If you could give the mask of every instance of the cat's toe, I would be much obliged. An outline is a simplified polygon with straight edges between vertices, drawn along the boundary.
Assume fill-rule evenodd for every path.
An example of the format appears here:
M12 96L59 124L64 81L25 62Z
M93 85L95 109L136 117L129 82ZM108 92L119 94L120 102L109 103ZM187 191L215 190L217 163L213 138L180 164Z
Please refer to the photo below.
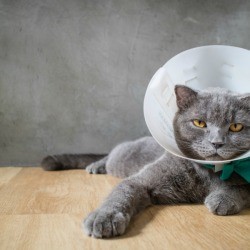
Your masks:
M93 165L94 164L91 164L87 166L85 170L90 174L94 173L93 172L92 173Z
M86 167L86 171L90 174L106 174L106 170L105 166L97 166L93 163L91 164Z
M90 236L97 238L107 238L117 236L123 234L128 224L128 218L125 216L120 212L107 212L100 210L98 210L93 212L85 219L83 223L85 232Z
M93 212L88 215L83 221L82 225L84 230L88 236L91 236L93 231L93 224L98 213L97 210Z
M213 214L225 216L223 215L231 215L239 213L241 209L239 205L237 203L234 198L230 197L229 195L223 194L215 194L211 193L205 200L205 204L209 211L213 213Z

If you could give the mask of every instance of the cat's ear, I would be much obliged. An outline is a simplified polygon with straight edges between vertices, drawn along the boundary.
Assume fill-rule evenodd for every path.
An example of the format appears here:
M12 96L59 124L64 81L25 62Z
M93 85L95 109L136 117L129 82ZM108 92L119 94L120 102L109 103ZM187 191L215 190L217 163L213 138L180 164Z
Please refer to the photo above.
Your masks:
M241 96L239 98L242 103L247 106L250 106L250 93L246 93L248 94L239 95Z
M180 110L184 110L185 109L196 100L197 96L198 93L190 88L186 86L182 85L176 85L175 88L176 99L177 105Z

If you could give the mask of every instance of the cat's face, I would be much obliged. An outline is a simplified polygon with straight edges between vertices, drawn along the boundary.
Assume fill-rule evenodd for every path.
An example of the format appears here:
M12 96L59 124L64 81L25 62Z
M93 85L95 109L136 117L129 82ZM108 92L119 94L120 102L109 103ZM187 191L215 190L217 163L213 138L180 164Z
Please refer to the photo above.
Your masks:
M177 103L179 110L176 114L174 121L174 131L177 144L181 151L187 156L191 158L206 160L224 160L234 158L250 150L250 94L246 95L237 95L223 89L218 88L200 92L197 92L185 86L179 85L175 88Z

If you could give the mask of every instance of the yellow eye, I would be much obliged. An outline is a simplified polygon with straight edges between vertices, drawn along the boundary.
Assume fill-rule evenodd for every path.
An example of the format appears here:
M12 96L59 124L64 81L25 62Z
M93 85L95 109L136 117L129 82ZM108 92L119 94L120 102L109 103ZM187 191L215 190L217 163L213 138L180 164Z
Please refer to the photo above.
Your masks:
M229 128L230 130L230 131L234 132L238 132L242 130L243 129L243 125L240 123L233 123L235 124L231 124Z
M194 125L198 127L203 128L207 126L205 122L197 119L193 120Z

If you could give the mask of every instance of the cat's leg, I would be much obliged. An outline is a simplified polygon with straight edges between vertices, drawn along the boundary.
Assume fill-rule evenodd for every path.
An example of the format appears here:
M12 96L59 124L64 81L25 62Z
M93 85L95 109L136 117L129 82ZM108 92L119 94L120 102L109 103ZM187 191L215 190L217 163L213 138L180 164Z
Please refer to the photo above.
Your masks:
M108 157L109 156L107 156L102 159L98 161L92 163L86 167L86 171L91 174L106 174L106 164Z
M202 202L203 200L205 190L203 186L204 181L199 178L192 166L188 163L176 161L168 157L163 157L157 161L146 166L138 173L124 180L114 188L111 193L100 207L89 215L84 221L84 227L87 234L97 238L112 237L123 234L129 223L133 215L151 204L167 204L185 202Z
M245 208L250 206L250 189L249 185L246 185L224 186L224 184L222 188L217 188L208 195L205 200L205 204L209 211L217 215L230 215L239 213L241 210Z
M151 204L150 197L146 187L139 182L133 178L124 180L116 187L115 187L111 193L106 199L100 208L89 214L87 218L84 221L84 228L87 234L96 238L101 238L118 236L123 234L129 223L132 216L140 210Z

